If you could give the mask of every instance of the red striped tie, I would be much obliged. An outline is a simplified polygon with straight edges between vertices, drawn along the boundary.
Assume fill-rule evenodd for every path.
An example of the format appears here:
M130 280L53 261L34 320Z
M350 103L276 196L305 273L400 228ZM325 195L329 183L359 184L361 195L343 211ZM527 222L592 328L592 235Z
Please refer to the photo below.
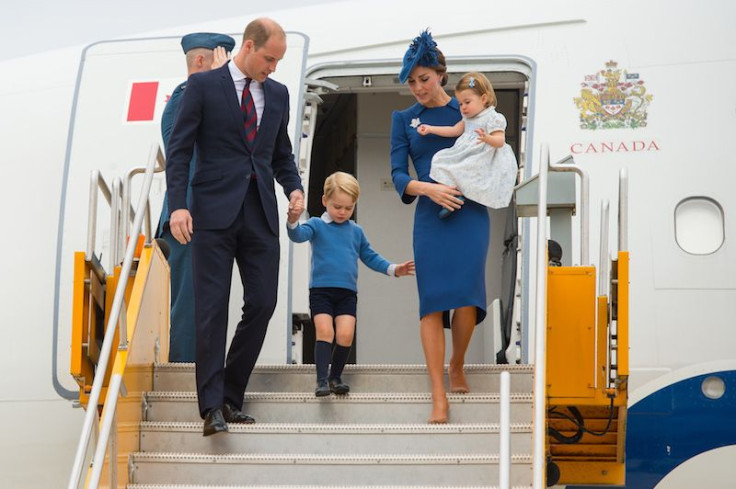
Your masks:
M257 128L257 115L253 99L249 88L251 80L250 78L246 77L241 102L241 109L243 113L245 134L246 134L246 140L251 147L256 136Z

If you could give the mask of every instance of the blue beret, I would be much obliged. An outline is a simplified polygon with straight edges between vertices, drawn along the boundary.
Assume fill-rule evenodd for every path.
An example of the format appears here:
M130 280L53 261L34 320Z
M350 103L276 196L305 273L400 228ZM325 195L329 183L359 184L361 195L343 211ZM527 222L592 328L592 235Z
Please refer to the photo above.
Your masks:
M190 50L196 48L203 48L212 50L219 46L224 47L227 52L232 51L235 45L234 39L230 36L216 33L191 33L182 37L181 44L183 50L185 54Z
M412 70L418 65L425 67L435 67L439 65L438 51L436 43L432 37L431 33L427 29L414 39L404 56L401 70L399 74L399 82L405 83Z

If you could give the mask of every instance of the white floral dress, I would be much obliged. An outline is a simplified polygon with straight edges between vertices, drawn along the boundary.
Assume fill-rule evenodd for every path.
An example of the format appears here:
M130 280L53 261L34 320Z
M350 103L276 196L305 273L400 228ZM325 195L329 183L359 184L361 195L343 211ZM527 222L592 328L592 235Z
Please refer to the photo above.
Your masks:
M474 117L463 119L465 126L464 132L456 141L452 147L439 151L432 157L430 176L434 181L458 188L466 198L492 208L503 208L509 205L518 171L516 159L510 146L506 144L500 148L495 148L486 143L479 143L476 129L483 128L488 135L494 131L506 129L506 120L504 116L495 111L495 107L489 107Z

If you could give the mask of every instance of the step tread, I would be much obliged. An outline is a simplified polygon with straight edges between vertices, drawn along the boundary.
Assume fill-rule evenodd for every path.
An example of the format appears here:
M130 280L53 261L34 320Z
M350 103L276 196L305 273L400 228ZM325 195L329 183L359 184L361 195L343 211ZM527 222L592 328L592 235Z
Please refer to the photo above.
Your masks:
M500 425L495 423L423 424L361 424L281 423L238 424L232 423L228 425L229 432L254 433L296 433L300 434L317 433L400 433L418 434L427 433L439 434L450 433L496 433L500 431ZM202 428L202 422L181 422L147 421L139 423L141 430L149 432L166 431L173 431L200 432ZM532 423L511 423L510 432L530 432L532 428Z
M343 402L373 402L377 401L388 402L420 402L425 403L431 401L431 393L351 393L339 396L333 395L318 398L311 392L246 392L244 397L245 401L298 401L306 403ZM197 401L197 393L189 391L152 391L145 394L149 400L172 400ZM447 397L450 403L463 403L497 401L501 398L497 393L470 394L448 394ZM510 402L530 402L533 398L531 393L510 393Z
M421 364L349 364L344 367L344 374L366 373L397 374L413 373L427 375L426 366ZM534 365L499 365L477 364L465 364L464 369L465 373L498 373L506 371L512 374L531 374L534 370ZM288 371L310 373L314 373L315 369L314 364L261 364L254 367L254 373L267 373ZM154 365L154 370L159 372L166 371L194 371L195 363L159 363ZM445 364L445 374L448 368Z
M215 463L227 464L250 463L279 464L285 463L292 464L340 464L363 465L383 464L398 465L431 464L466 464L470 465L481 464L493 464L498 463L500 458L498 454L396 455L391 454L357 455L326 455L304 454L216 454L173 452L136 452L130 454L134 462L160 462ZM533 461L531 454L511 454L511 462L518 464L529 464Z
M159 484L129 484L126 489L323 489L327 486L322 485L318 486L314 485L277 485L235 486L229 485L225 486L217 485L201 485ZM342 485L338 486L329 486L330 489L395 489L398 487L405 487L408 489L498 489L498 486L469 486L465 485L461 486L449 486L445 485L439 486L418 485L404 486L389 486ZM532 486L514 486L510 489L531 489Z

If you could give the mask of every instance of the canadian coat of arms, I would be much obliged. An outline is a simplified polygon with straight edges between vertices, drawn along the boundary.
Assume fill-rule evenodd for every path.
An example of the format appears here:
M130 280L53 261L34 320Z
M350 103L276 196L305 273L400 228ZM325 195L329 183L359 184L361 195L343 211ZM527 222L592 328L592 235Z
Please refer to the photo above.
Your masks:
M585 80L581 85L580 97L573 98L580 112L580 128L585 129L639 128L647 126L647 108L653 97L651 94L647 94L644 81L640 79L638 73L629 73L625 70L618 69L618 63L614 61L608 61L604 69L593 75L586 75Z

